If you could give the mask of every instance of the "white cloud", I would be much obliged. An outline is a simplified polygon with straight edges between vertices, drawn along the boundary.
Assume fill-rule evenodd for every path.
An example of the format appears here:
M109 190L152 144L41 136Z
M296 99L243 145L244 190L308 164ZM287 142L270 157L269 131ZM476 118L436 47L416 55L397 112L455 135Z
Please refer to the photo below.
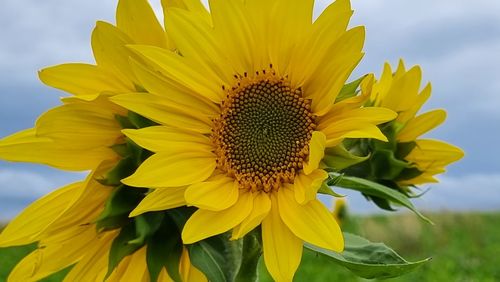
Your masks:
M27 169L11 168L5 169L0 166L0 221L10 219L18 213L31 202L45 195L58 188L70 183L83 179L85 174L81 173L67 173L59 171L53 171L43 170L39 172Z

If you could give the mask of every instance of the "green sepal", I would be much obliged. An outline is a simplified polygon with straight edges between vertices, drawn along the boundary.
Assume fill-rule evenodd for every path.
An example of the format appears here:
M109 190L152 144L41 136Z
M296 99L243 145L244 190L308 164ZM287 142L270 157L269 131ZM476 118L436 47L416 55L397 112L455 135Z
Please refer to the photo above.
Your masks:
M96 226L98 231L115 229L120 227L128 221L129 221L128 215L137 205L143 197L143 194L136 188L129 187L121 185L116 187L107 200L103 211L97 219L96 222Z
M374 152L370 160L370 164L372 173L374 177L378 179L391 180L396 179L404 169L409 168L410 164L407 162L399 160L394 156L394 152L389 150L382 149Z
M430 258L414 262L409 262L403 258L394 251L382 243L373 243L359 236L344 232L345 248L341 254L317 247L310 244L306 243L304 247L330 259L332 262L343 266L362 278L371 279L383 279L397 277L409 273L430 260Z
M119 115L115 115L115 120L119 123L121 128L124 129L134 129L136 128L132 122L130 121L128 117Z
M120 156L124 158L129 156L130 154L128 147L126 143L122 143L124 144L116 144L110 147L112 150Z
M179 268L183 247L179 232L174 222L170 218L165 217L160 227L152 237L148 241L146 255L146 260L150 276L150 280L154 282L157 281L162 269L165 267L169 275L175 282L181 282L182 280L179 272Z
M423 172L418 169L415 167L409 167L411 168L404 169L398 176L396 180L396 181L400 181L412 179L421 175Z
M131 156L135 162L136 166L137 167L138 167L149 157L154 153L144 149L131 140L132 139L127 138L126 143Z
M338 95L335 101L336 103L349 98L353 97L357 95L359 91L357 91L359 87L359 86L363 80L367 75L365 75L361 77L354 81L344 85Z
M427 222L433 224L430 220L418 211L407 197L402 193L387 186L364 179L356 177L346 176L345 175L334 185L344 188L361 192L366 195L382 198L394 203L401 205L406 207L412 211L422 219ZM335 173L331 173L332 177L336 177L339 175Z
M137 168L136 162L135 158L131 157L126 157L118 162L118 164L106 174L104 179L100 183L109 186L117 186L121 185L121 180L129 176L134 173Z
M128 118L131 124L137 129L143 128L151 126L158 125L158 124L134 112L130 111L128 113Z
M128 243L135 244L144 244L147 238L151 237L159 228L162 223L164 217L164 213L146 213L133 218L135 222L136 232L136 238Z
M322 161L327 167L332 168L337 171L342 170L353 165L360 163L368 159L370 155L366 156L359 156L355 155L346 149L341 143L340 145L326 149L324 157Z
M169 210L168 215L172 220L175 224L179 230L183 230L184 226L186 222L197 209L193 207L189 207L185 206Z
M396 157L399 159L404 159L416 146L417 145L416 142L405 142L403 143L398 143L397 146Z
M118 236L112 242L109 254L108 266L108 270L105 278L108 278L113 271L126 256L130 255L143 246L139 244L130 244L129 242L135 238L136 234L135 228L135 224L130 223L127 225L122 227Z

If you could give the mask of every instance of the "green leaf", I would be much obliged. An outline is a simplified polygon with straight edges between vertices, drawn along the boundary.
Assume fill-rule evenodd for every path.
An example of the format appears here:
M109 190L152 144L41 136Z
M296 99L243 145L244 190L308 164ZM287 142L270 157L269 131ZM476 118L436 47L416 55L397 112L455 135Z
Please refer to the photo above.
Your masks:
M240 267L237 274L234 280L236 282L253 282L258 281L258 266L259 260L262 254L261 246L259 241L261 229L257 228L248 234L243 238L243 244Z
M216 282L221 282L232 281L230 278L225 268L226 262L224 255L224 244L220 237L213 237L188 246L189 253L192 264L205 274L209 281Z
M151 282L157 281L161 270L165 267L169 275L174 281L178 282L182 281L179 271L179 268L183 247L180 235L175 223L170 220L170 218L166 218L161 226L154 235L148 240L146 258L149 273Z
M416 214L422 219L432 224L432 222L418 211L410 201L405 195L395 190L385 186L365 179L354 177L346 176L344 175L336 184L336 186L361 192L367 195L373 196L386 199L392 202L406 207L412 211ZM338 174L332 173L333 177L338 176Z
M342 170L353 165L360 163L368 159L369 155L364 157L362 156L357 156L352 153L345 148L341 143L340 145L326 149L324 157L322 161L327 167L332 168L336 170Z
M345 195L341 195L332 190L334 189L332 188L325 183L323 183L319 189L318 192L319 193L332 196L335 197L345 197Z
M397 277L410 272L431 259L426 259L415 262L408 262L394 251L382 243L373 243L359 236L344 232L345 248L342 253L337 253L314 246L306 242L305 247L324 256L329 258L333 263L340 264L359 276L368 279L372 279L376 278L381 279Z
M367 75L365 75L354 81L344 85L339 94L337 97L335 102L339 102L348 98L354 97L358 92L357 90L362 81L366 76Z
M135 232L135 228L134 224L128 224L122 228L119 234L113 241L110 248L108 266L108 271L105 278L109 277L109 276L122 260L122 259L138 250L142 245L136 244L129 244L136 236Z

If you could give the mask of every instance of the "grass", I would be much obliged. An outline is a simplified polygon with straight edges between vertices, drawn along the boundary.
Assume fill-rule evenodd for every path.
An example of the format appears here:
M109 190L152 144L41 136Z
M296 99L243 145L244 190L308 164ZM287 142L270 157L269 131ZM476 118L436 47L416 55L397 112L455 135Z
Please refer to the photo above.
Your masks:
M416 217L409 214L386 216L352 217L344 224L343 229L363 236L375 242L383 242L394 249L408 260L418 260L428 257L433 257L431 261L414 272L398 278L386 280L391 282L406 281L500 281L500 223L500 213L492 214L483 214L473 213L463 214L441 213L428 215L434 221L435 227L422 222ZM355 276L343 268L329 263L327 259L306 251L294 281L367 281ZM4 281L10 271L19 260L32 250L35 246L25 246L20 247L0 249L0 281ZM261 263L260 274L261 281L273 281ZM52 282L61 281L62 273L44 280Z

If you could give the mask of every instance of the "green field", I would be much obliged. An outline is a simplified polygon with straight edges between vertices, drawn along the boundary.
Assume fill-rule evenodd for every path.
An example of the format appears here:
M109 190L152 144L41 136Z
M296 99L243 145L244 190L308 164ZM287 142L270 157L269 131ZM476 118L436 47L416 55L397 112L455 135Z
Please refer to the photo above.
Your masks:
M424 223L414 216L409 214L386 216L352 217L344 224L343 229L347 231L359 234L375 242L384 242L409 260L418 260L428 257L433 257L431 261L414 272L399 278L386 280L390 281L500 281L500 214L462 214L443 213L428 215L434 221L435 227ZM296 275L296 281L367 281L358 278L345 269L329 264L326 259L305 251L301 266ZM0 249L0 281L4 281L10 270L16 262L31 250L33 246ZM261 268L261 281L272 281L262 266ZM60 281L63 275L59 274L43 281Z

